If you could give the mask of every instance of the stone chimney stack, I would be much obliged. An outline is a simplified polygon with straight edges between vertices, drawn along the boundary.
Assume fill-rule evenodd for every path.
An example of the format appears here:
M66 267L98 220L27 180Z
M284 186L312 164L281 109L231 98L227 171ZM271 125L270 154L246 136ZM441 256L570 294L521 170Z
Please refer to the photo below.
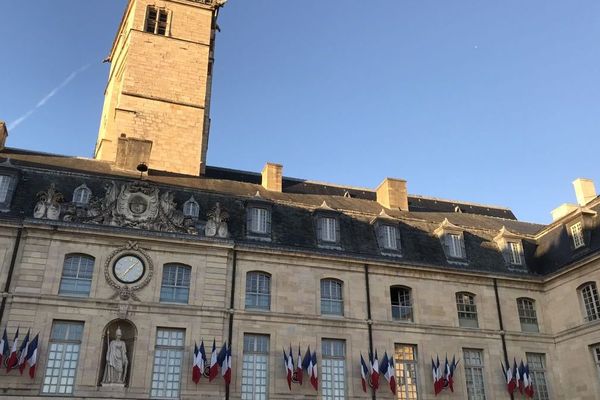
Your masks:
M377 202L388 209L399 209L403 211L408 211L408 196L406 186L406 181L404 180L392 178L387 178L377 187L376 192Z
M8 131L5 122L0 120L0 150L3 150L5 147L5 143L8 135Z
M584 206L592 200L596 198L597 196L594 183L591 179L579 178L575 180L574 179L573 184L578 203L580 206Z
M279 164L267 162L264 167L262 171L262 186L268 190L278 192L282 192L282 175L283 165Z

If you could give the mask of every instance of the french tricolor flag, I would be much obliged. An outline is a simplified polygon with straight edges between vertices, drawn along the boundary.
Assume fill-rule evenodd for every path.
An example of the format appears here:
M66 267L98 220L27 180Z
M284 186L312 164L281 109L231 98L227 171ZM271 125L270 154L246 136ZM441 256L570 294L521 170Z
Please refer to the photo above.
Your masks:
M202 373L202 369L200 365L200 352L198 347L196 343L194 345L193 360L192 379L195 384L198 384L200 380Z
M0 338L0 366L4 360L8 357L9 353L9 347L7 333L7 332L5 327L1 340Z
M10 355L7 362L7 374L12 369L17 366L18 362L17 351L18 353L18 342L19 328L17 328L11 350Z
M209 382L210 382L215 379L218 375L218 357L216 347L216 343L214 339L213 340L213 345L212 349L210 365L209 372Z
M283 349L284 365L286 369L286 377L289 389L290 390L291 390L291 386L294 368L293 362L293 358L291 349L291 345L289 355L287 355L285 349Z
M389 360L388 366L388 370L386 374L386 379L389 383L390 389L395 396L397 392L397 386L395 374L395 369L393 357L390 357Z
M29 376L33 379L35 375L36 366L37 362L38 350L38 342L39 332L31 342L28 347L27 356L27 363L29 366Z
M224 359L222 365L221 369L222 368L221 372L226 384L226 385L230 385L232 373L232 365L231 346L229 345L226 351Z
M367 393L367 385L368 379L369 369L361 353L360 356L360 364L361 376L361 380L363 391L363 392Z
M314 351L311 358L311 367L312 365L311 371L310 382L314 389L318 391L318 375L317 360L316 351Z
M301 352L299 344L298 351L298 353L295 375L296 380L301 386L303 382L303 364Z
M374 358L372 358L371 363L371 385L374 390L377 390L379 387L379 363L377 354L377 350L376 349Z
M22 375L26 365L26 359L28 351L30 333L29 329L19 349L19 354L18 365L21 376Z

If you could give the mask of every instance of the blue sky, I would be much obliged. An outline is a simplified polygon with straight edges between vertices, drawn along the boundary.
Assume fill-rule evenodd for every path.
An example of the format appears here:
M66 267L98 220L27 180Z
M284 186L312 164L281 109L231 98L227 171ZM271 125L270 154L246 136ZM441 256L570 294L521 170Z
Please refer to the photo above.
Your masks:
M208 161L212 165L259 171L266 161L282 162L286 176L373 188L387 176L407 179L409 193L508 206L523 220L549 222L551 209L564 202L575 202L571 181L580 176L595 179L600 187L598 160L600 117L600 1L506 0L501 2L384 0L373 2L353 0L306 1L294 0L230 0L220 15L212 109L212 124ZM108 53L126 0L42 0L34 2L10 1L3 5L4 22L0 25L0 46L3 60L0 69L0 118L12 125L8 146L79 156L92 156L100 118L108 66L100 63Z

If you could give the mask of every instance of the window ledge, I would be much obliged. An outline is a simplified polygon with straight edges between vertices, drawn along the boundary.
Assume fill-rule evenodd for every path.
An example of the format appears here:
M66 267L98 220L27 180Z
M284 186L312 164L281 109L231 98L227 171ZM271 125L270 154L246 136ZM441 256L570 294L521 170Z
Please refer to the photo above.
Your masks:
M329 242L331 243L325 242L319 242L318 245L319 248L335 250L342 250L342 247L338 244L334 242Z
M272 240L271 236L268 234L252 233L248 233L246 236L247 239L266 242L271 242Z

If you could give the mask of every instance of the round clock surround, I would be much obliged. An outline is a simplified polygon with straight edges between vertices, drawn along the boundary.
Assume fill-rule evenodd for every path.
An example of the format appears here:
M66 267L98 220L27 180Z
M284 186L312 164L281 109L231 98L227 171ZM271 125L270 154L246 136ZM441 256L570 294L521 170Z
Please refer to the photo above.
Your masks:
M107 257L104 267L104 273L107 283L115 289L116 293L121 299L126 300L130 298L140 301L134 293L148 285L153 275L154 270L153 263L148 253L135 242L129 241L126 245L116 249Z

